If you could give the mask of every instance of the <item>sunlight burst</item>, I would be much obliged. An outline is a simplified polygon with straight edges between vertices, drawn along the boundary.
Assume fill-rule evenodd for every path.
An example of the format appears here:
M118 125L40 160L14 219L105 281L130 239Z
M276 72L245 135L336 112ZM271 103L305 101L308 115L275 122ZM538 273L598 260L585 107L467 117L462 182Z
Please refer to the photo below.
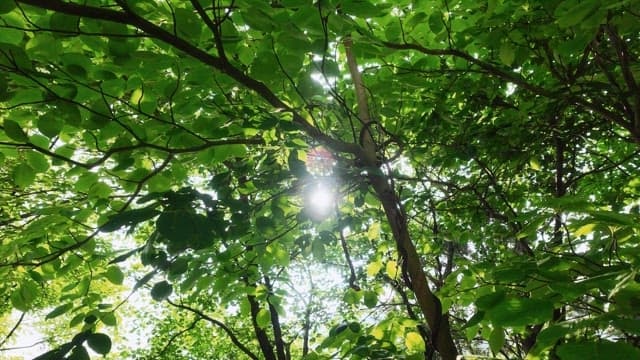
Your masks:
M308 216L314 220L319 221L323 220L330 216L335 207L336 201L335 191L332 188L325 184L320 182L320 183L313 184L308 187L305 192L305 210Z

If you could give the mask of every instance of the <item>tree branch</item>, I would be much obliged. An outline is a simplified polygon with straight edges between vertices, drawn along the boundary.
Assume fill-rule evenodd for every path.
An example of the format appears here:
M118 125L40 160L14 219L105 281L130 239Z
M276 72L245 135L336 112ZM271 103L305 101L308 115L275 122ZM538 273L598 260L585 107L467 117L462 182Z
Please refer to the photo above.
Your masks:
M283 338L281 325L279 320L279 316L274 305L273 305L269 299L267 299L268 304L270 313L272 329L274 334L274 339L278 360L287 360L285 349L285 343ZM266 287L272 294L273 288L269 277L265 275L264 278Z
M373 169L367 173L369 180L382 205L394 238L398 252L403 262L402 269L403 277L408 279L407 285L414 293L431 331L432 342L443 359L448 360L456 359L457 350L452 337L449 325L448 316L443 314L440 300L431 290L419 255L409 233L406 213L390 178L384 175L379 169L375 144L370 132L368 131L370 115L363 112L368 111L367 100L355 57L351 51L351 38L347 37L344 43L351 76L354 82L360 118L366 133L361 137L363 152L361 160L365 169Z
M488 62L477 59L470 55L462 51L454 49L432 49L426 48L418 44L406 43L401 44L384 41L380 42L388 48L400 50L414 50L427 55L440 56L450 56L462 58L472 64L478 66L490 74L519 86L535 94L549 98L558 98L561 94L530 83L521 77L506 71ZM569 95L564 97L564 101L591 110L609 120L630 131L635 142L640 143L640 128L636 129L631 122L627 122L624 118L602 105L588 101L584 96L579 96Z
M0 348L2 348L15 332L21 324L24 318L26 313L22 312L18 320L8 333L0 343Z
M241 343L239 339L231 329L223 323L205 314L201 311L197 309L191 307L187 305L175 303L168 299L166 301L171 305L177 308L183 309L193 313L197 315L201 318L209 322L222 329L229 337L233 344L237 347L250 358L253 360L259 360L260 358L251 351L248 347Z
M250 305L251 317L252 324L259 344L262 352L266 360L277 360L276 356L273 350L273 346L270 341L266 332L258 325L257 321L257 317L260 307L254 295L246 295Z

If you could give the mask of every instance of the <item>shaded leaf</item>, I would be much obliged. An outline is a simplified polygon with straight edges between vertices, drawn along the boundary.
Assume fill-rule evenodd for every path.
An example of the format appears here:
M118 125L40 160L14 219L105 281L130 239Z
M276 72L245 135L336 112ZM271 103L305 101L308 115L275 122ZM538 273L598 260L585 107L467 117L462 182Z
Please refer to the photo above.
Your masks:
M494 328L488 340L491 351L495 354L498 354L504 345L505 343L505 334L503 328L498 326L499 327Z
M98 354L105 355L110 352L112 344L109 336L105 334L99 333L94 333L87 336L87 343L90 348Z
M166 299L172 294L173 290L173 288L171 284L170 284L166 281L162 281L155 284L154 285L151 290L151 296L154 300L158 301L162 301Z
M44 319L52 319L64 314L68 311L73 308L73 304L71 303L67 303L57 307L46 315Z
M100 227L101 231L108 232L112 232L117 230L125 226L134 226L140 223L149 220L161 213L152 206L140 209L135 209L126 211L110 216L108 221Z
M35 181L36 174L33 168L27 164L18 164L13 170L12 174L13 180L16 185L21 188L25 188L29 186Z
M28 136L18 123L14 121L9 119L5 119L3 123L4 131L9 138L18 142L28 142Z
M558 357L562 360L590 360L613 359L640 359L640 349L636 348L629 344L621 342L615 342L603 341L601 342L581 342L561 344L557 350Z
M518 297L511 297L497 303L488 313L489 317L494 325L499 326L520 326L543 323L551 319L553 314L553 303L544 300Z

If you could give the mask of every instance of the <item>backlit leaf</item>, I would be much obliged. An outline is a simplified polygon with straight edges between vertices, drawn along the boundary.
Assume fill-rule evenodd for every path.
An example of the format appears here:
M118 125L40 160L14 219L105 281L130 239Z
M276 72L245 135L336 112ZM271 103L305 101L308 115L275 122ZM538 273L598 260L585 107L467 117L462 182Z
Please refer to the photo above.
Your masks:
M407 348L409 352L423 352L425 348L424 340L422 338L419 333L415 332L410 332L405 335L405 345Z
M257 314L256 317L256 322L260 328L265 328L270 324L271 320L270 314L269 310L264 309L260 309Z
M18 164L13 170L12 174L13 180L16 185L21 188L26 188L34 182L36 176L35 172L33 168L27 164Z
M395 279L398 275L398 270L399 272L398 266L396 261L392 260L391 260L387 262L386 267L386 273L390 278Z
M118 266L110 266L105 273L105 277L112 283L117 285L121 285L122 284L124 279L124 275Z

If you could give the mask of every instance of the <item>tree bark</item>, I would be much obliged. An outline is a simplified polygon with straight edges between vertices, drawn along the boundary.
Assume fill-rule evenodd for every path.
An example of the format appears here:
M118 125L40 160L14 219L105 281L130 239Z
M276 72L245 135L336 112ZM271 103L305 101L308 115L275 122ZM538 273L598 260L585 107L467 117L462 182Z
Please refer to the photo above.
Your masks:
M402 267L403 275L408 281L408 285L414 294L431 331L431 341L442 358L446 360L454 360L457 355L457 349L451 335L448 316L442 314L441 302L430 289L419 255L411 238L408 229L408 224L403 207L388 177L382 172L378 163L378 149L372 134L371 117L369 113L365 86L359 71L356 59L351 50L352 40L348 35L344 42L348 64L355 90L358 109L358 115L362 125L360 137L363 156L359 159L363 164L363 170L367 171L369 180L382 205L393 235L399 253L403 262Z
M442 313L441 301L431 291L425 274L423 270L419 255L410 237L407 220L401 205L394 190L390 185L386 177L372 174L368 177L382 204L396 243L397 248L404 262L402 267L410 282L410 288L414 293L423 314L431 331L433 343L442 358L446 360L455 359L457 355L457 349L453 341L451 334L448 316Z

